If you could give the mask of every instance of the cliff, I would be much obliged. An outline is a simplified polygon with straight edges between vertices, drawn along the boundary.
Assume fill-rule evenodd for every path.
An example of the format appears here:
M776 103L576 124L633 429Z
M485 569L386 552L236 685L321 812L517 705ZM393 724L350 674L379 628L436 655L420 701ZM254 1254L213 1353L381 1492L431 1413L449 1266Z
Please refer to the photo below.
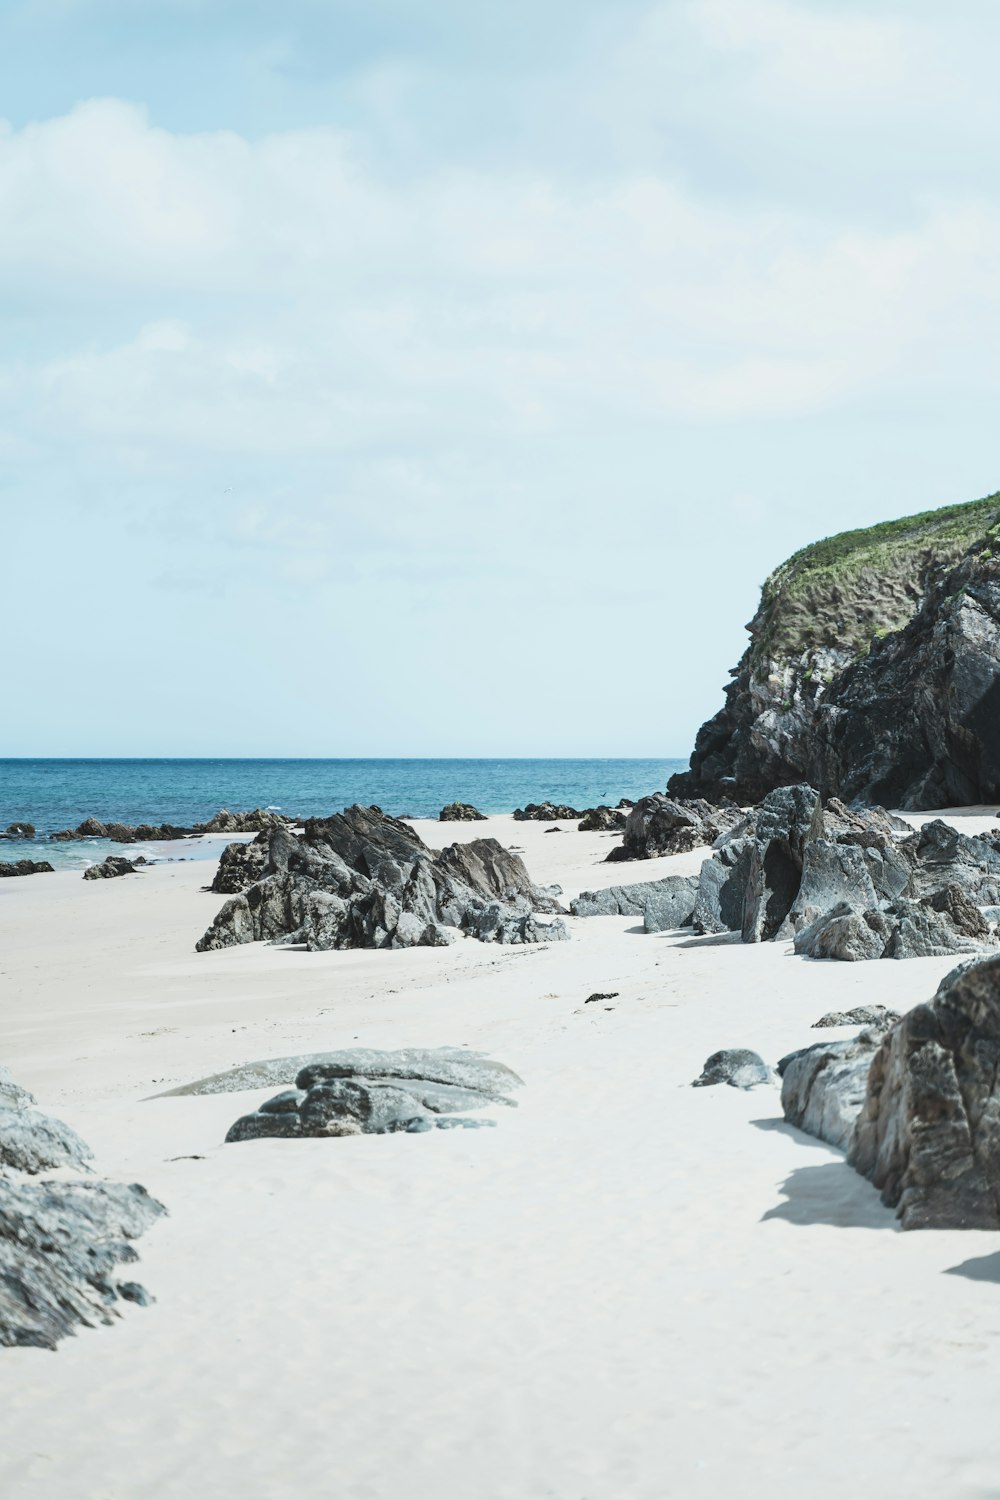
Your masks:
M732 677L722 708L698 733L689 771L671 778L669 789L674 796L757 801L776 787L808 781L826 794L917 809L1000 799L1000 494L825 539L794 554L765 580L759 607L748 628L751 641Z

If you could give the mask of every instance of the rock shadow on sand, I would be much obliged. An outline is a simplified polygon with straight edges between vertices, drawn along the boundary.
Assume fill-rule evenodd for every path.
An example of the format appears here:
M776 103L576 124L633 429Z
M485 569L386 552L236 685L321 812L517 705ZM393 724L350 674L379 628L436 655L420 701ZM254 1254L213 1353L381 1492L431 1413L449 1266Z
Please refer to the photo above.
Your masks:
M776 1219L797 1225L825 1224L835 1227L899 1231L899 1225L892 1210L882 1204L876 1190L841 1159L820 1165L795 1168L781 1186L785 1201L768 1210L762 1217L762 1221Z
M985 1256L973 1257L946 1270L944 1274L963 1277L974 1281L1000 1283L1000 1251ZM996 1492L1000 1496L1000 1489Z

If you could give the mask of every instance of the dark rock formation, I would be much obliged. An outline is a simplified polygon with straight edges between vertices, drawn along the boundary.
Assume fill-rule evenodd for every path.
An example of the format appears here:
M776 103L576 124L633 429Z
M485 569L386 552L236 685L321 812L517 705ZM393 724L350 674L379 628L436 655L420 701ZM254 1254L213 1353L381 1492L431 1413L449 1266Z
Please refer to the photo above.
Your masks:
M730 831L741 821L743 815L737 807L715 807L700 799L687 802L675 801L659 792L639 800L629 812L625 823L623 841L606 856L609 862L655 858L667 855L686 852L706 844L710 845L721 835Z
M472 805L459 802L455 802L442 808L438 820L442 822L459 821L486 821L485 815Z
M461 931L497 943L561 940L567 936L563 923L540 924L534 914L562 912L556 891L534 887L520 858L491 838L454 845L434 856L411 827L372 808L353 807L326 820L308 820L301 838L282 828L272 830L263 877L226 903L196 947L199 952L257 940L278 940L302 944L311 950L357 947L440 946L454 941Z
M258 808L251 811L233 813L224 808L209 821L188 827L165 822L158 825L129 825L119 822L105 823L95 818L88 818L74 829L57 831L48 836L56 841L71 841L99 838L119 843L130 843L181 839L208 833L256 833L290 825L290 819L281 814Z
M109 855L101 862L90 866L83 872L83 879L88 880L115 878L136 872L136 863L121 856Z
M626 822L626 812L621 808L613 808L603 805L585 811L578 825L578 831L585 832L616 832L624 829Z
M766 580L759 609L749 627L751 642L726 693L725 706L699 731L689 771L670 779L671 794L755 801L778 785L809 781L825 794L916 809L1000 801L1000 553L996 542L1000 497L994 497L835 537L797 553Z
M756 1053L747 1049L725 1049L711 1055L705 1062L701 1076L693 1082L694 1088L724 1084L745 1090L774 1081L774 1074Z
M21 840L33 840L36 835L35 825L23 821L10 823L4 832L0 834L0 839Z
M53 867L49 861L20 860L11 862L0 862L0 878L25 876L40 873L54 873Z
M813 1029L854 1025L887 1029L900 1019L900 1014L880 1005L861 1005L842 1012L837 1011L825 1013L817 1022L813 1023Z
M295 1090L286 1090L260 1107L256 1113L238 1119L225 1137L229 1143L270 1136L291 1137L323 1137L417 1131L494 1124L492 1120L465 1120L460 1112L498 1105L515 1107L508 1091L522 1085L517 1075L481 1054L458 1049L380 1051L354 1048L303 1067L295 1079Z
M768 795L757 810L744 902L742 933L744 943L766 941L777 935L790 912L800 887L806 846L823 833L823 816L819 795L809 786L795 786L778 789Z
M535 821L552 822L559 819L572 820L579 820L583 814L578 810L566 805L545 802L541 804L529 804L524 808L515 809L513 816L516 821Z
M820 1042L790 1054L779 1061L778 1070L782 1078L782 1105L785 1119L794 1126L845 1151L849 1146L865 1097L870 1066L885 1033L883 1026L875 1026L847 1040Z
M671 876L660 880L627 886L615 886L602 890L584 892L570 903L570 912L576 916L612 915L643 916L647 931L663 931L690 925L698 888L698 878Z
M136 1283L119 1279L116 1267L137 1260L131 1244L165 1210L140 1187L95 1180L83 1183L64 1180L26 1181L23 1176L54 1168L83 1168L92 1153L70 1128L30 1108L34 1100L0 1068L0 1346L23 1345L54 1349L59 1339L84 1326L112 1322L119 1298L144 1303L149 1299Z
M261 832L251 843L238 842L227 845L221 854L219 864L210 888L212 892L220 894L237 894L258 881L263 875L268 858L269 834Z
M1000 957L971 965L931 1001L912 1010L887 1034L871 1063L865 1099L850 1146L849 1161L881 1191L883 1202L897 1209L903 1228L1000 1228Z

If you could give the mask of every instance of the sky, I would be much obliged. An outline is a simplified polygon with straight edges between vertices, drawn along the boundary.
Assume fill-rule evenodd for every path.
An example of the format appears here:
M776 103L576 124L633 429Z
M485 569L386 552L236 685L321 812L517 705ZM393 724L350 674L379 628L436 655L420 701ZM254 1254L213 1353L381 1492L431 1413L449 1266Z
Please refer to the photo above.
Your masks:
M1000 9L975 0L481 0L0 0L0 586L7 640L0 658L0 755L686 755L740 656L763 578L788 554L819 536L1000 490L1000 95L995 86Z

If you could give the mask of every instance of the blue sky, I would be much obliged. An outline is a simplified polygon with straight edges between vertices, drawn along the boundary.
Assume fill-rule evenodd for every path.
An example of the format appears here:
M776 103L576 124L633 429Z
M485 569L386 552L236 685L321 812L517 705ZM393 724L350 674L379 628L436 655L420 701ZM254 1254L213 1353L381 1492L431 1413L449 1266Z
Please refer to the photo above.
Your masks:
M6 617L19 631L4 671L2 754L685 754L739 655L762 577L794 548L830 532L1000 488L994 429L1000 382L1000 103L992 77L1000 14L985 5L797 0L519 0L476 6L450 1L5 0L0 6L0 471Z

